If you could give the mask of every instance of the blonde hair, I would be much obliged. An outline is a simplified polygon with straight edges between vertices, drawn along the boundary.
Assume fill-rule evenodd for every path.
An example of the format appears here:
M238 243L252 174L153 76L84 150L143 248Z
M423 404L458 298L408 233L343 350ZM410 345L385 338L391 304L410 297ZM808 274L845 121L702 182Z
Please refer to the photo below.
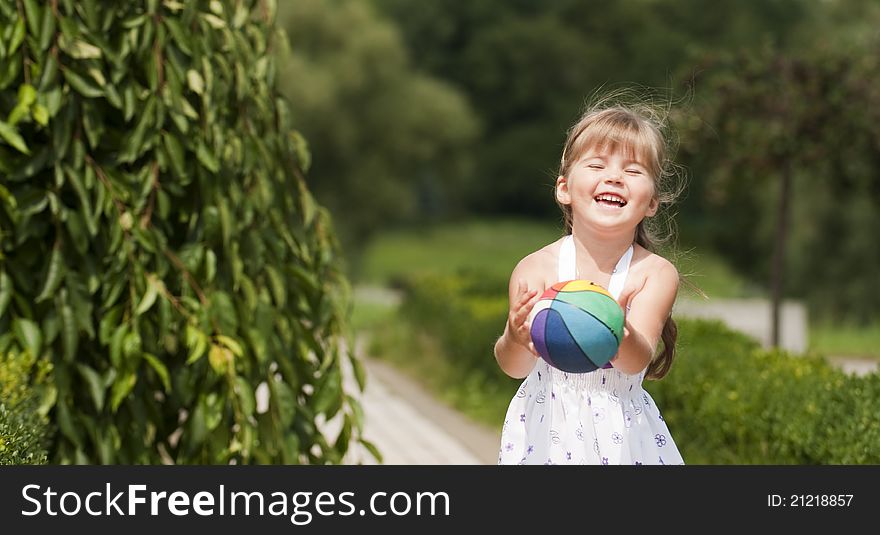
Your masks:
M575 124L569 129L567 139L563 149L558 176L565 176L574 164L590 149L613 152L622 151L626 157L637 160L646 167L654 181L654 195L659 204L658 213L653 217L644 219L637 225L634 242L652 252L674 235L674 224L668 210L684 188L684 176L680 168L670 159L670 154L674 153L673 138L668 132L667 120L670 108L662 108L642 99L633 99L631 90L609 94L593 102ZM665 322L661 336L664 348L649 364L645 375L649 379L660 379L668 373L675 355L675 344L677 337L677 327L671 316ZM562 211L565 234L572 233L572 210L570 205L563 204L556 199Z

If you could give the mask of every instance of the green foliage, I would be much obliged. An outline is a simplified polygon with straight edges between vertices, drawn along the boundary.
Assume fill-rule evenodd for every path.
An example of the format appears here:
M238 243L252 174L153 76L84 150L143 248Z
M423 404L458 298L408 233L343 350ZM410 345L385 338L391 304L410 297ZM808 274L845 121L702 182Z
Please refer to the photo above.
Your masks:
M467 102L454 87L421 73L411 64L397 28L359 0L302 0L282 3L279 18L290 38L290 49L279 55L282 90L290 99L297 124L311 144L312 164L308 179L314 195L334 213L349 253L375 230L394 222L431 219L454 213L466 184L472 151L471 143L479 127Z
M60 431L49 454L58 463L337 463L361 430L360 407L342 388L340 334L349 291L339 268L338 250L327 214L308 193L301 171L308 159L301 136L291 129L290 111L275 89L276 68L271 52L282 37L274 29L274 0L140 1L102 4L93 0L0 1L0 18L10 21L0 32L0 350L51 359L57 399L50 415ZM325 436L316 422L335 416L343 421L338 437ZM268 388L268 408L258 410L255 392L260 384Z
M44 359L39 361L29 352L14 352L0 351L0 465L25 464L45 464L47 460L47 447L49 436L49 422L45 414L55 395L55 390L49 383L49 375L51 371L51 363Z
M790 237L787 247L786 291L791 295L808 298L812 315L826 319L833 317L866 321L880 313L880 289L874 283L880 263L875 244L880 218L876 208L880 203L880 162L876 148L880 142L880 100L874 88L880 63L874 55L857 53L860 48L845 45L820 47L787 53L771 47L757 51L708 56L696 81L693 117L679 117L683 160L700 179L694 181L693 195L704 204L703 213L711 214L703 228L710 241L747 277L767 281L770 272L774 232L778 225L778 203L782 173L792 173Z
M729 331L718 323L688 321L682 322L678 358L669 377L648 385L688 462L696 464L876 464L880 459L880 423L876 418L876 401L880 395L880 375L875 373L864 377L847 376L817 356L794 356L778 351L763 350L745 336Z
M647 382L645 386L655 398L688 464L872 464L880 461L880 424L875 416L875 401L880 398L880 374L858 377L844 375L816 355L796 356L761 349L756 342L715 322L679 320L678 354L671 372L664 380ZM493 357L493 344L502 331L507 313L506 285L479 274L453 276L436 276L414 281L401 308L399 322L414 333L427 335L439 347L435 350L446 363L442 367L432 363L429 373L444 380L440 387L460 408L497 427L517 385L500 371ZM405 358L413 360L420 347L403 338L409 345Z

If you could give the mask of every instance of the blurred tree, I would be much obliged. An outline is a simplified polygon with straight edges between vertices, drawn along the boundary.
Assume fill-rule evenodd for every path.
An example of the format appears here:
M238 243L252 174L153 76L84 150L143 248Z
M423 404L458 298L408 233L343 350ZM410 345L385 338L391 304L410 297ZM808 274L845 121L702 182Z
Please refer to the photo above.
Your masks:
M626 84L667 87L677 72L706 50L750 47L764 39L786 42L790 33L810 12L812 0L718 0L708 10L703 0L550 0L539 2L524 0L483 0L479 2L459 2L447 0L372 0L398 23L417 65L463 89L485 125L476 164L482 187L474 190L470 205L474 210L537 215L557 214L551 191L566 128L577 119L585 100L599 87Z
M52 359L52 418L59 431L50 452L52 462L118 464L199 463L338 463L361 430L361 410L342 385L342 366L349 355L340 342L349 287L340 270L339 253L327 212L313 201L300 171L308 156L290 123L287 105L277 92L272 48L278 40L273 0L133 1L103 4L95 0L0 0L0 231L0 354L24 354L23 359ZM329 434L318 424L338 415L342 431Z
M873 282L880 267L880 251L875 244L880 221L880 111L880 94L875 89L880 83L880 63L875 55L861 54L850 44L831 46L821 42L812 49L786 53L771 45L759 50L716 56L700 65L701 75L696 78L694 109L698 120L681 117L683 159L704 184L701 200L719 224L710 230L714 243L744 273L766 281L776 303L786 294L808 297L816 316L867 320L880 312L880 291Z
M279 18L289 37L290 48L280 56L282 88L291 101L296 123L310 141L312 160L308 181L317 198L334 213L348 253L353 256L364 239L381 226L403 221L423 221L454 212L470 174L469 169L478 123L465 98L448 84L418 72L409 64L408 55L395 26L374 13L370 5L356 0L305 0L282 3Z

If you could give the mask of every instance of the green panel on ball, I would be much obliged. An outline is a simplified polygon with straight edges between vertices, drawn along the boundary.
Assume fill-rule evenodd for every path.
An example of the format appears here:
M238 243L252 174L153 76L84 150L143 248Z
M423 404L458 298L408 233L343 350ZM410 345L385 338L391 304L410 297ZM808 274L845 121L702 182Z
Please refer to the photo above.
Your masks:
M622 341L624 321L623 311L615 300L598 292L590 291L567 292L563 291L558 293L556 299L570 304L582 309L592 315L607 326L614 334L618 341Z

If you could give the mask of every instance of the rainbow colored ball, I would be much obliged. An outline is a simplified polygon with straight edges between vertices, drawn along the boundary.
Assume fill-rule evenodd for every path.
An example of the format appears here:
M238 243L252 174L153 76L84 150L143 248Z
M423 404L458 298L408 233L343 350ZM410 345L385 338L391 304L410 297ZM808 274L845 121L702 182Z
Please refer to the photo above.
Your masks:
M584 373L593 371L606 365L616 354L623 336L624 317L623 310L607 290L589 281L574 280L556 283L544 292L532 311L531 337L536 350L542 358L555 368L572 373Z

